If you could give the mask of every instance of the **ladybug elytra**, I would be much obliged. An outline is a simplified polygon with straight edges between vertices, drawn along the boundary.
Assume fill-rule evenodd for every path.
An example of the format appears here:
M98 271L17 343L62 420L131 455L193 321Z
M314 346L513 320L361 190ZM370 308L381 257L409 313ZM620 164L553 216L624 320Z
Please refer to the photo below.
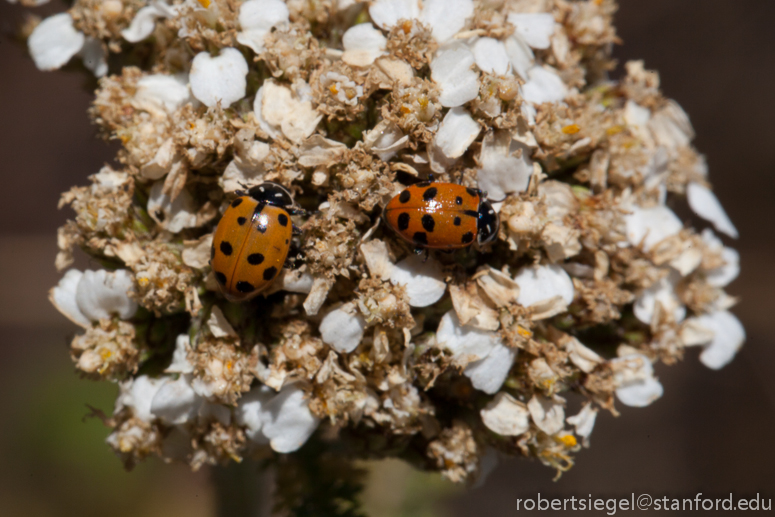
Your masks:
M469 246L475 241L479 244L484 244L493 240L497 235L499 227L499 219L492 206L486 199L482 191L451 183L424 181L408 187L399 194L391 199L384 209L383 216L388 225L404 239L414 244L418 250L425 249L452 250Z
M227 299L233 302L245 301L255 296L267 288L277 276L286 261L295 228L289 216L305 211L295 207L290 193L279 184L266 182L245 191L237 191L238 196L227 208L214 233L210 264L221 291Z

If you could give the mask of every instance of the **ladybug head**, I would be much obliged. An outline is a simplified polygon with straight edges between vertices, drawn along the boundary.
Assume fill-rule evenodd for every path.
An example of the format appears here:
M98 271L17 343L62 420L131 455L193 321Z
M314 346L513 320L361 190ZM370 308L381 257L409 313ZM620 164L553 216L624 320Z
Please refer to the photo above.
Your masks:
M258 202L281 207L290 207L294 204L293 199L290 193L286 188L279 184L271 182L265 182L251 188L247 194Z
M478 217L478 229L477 242L480 244L484 244L490 242L496 238L499 230L499 219L491 204L486 201L482 201L479 206Z

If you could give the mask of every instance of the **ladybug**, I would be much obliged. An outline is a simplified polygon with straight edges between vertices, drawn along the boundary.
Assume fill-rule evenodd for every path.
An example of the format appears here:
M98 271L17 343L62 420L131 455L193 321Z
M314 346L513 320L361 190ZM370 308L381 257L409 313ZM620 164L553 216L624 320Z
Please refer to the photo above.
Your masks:
M499 219L493 208L482 191L451 183L435 182L431 180L418 183L407 188L389 201L383 212L383 216L388 225L404 239L414 244L418 253L425 249L453 250L470 246L476 240L480 245L492 241L497 235L499 227Z
M217 226L213 239L210 264L221 291L229 301L240 302L252 298L267 288L277 276L287 259L293 234L298 233L289 216L307 212L296 207L288 190L276 183L265 182L246 191L236 191L238 197L232 201Z

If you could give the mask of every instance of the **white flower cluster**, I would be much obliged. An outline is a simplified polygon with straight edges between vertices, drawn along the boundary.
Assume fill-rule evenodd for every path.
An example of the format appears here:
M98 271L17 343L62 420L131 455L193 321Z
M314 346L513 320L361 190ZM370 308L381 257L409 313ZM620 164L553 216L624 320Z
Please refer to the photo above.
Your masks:
M60 68L76 55L101 79L91 114L107 137L121 140L120 170L102 169L89 188L75 188L62 197L77 216L60 230L58 268L68 267L75 246L117 268L111 271L68 271L50 296L57 309L86 330L72 342L72 358L86 375L122 383L108 441L129 464L149 454L190 462L193 467L267 452L289 453L301 447L319 426L351 436L413 436L425 446L429 463L457 482L475 477L488 450L534 456L561 472L573 465L572 454L588 442L599 410L648 406L664 393L653 365L676 362L692 346L702 347L698 360L714 370L730 362L746 337L741 324L729 310L737 300L723 290L739 274L739 256L709 228L699 231L683 223L670 207L682 202L724 236L736 238L737 231L711 189L704 159L691 145L693 130L683 109L660 93L658 75L631 61L620 82L606 79L612 62L614 0L559 2L547 0L409 0L331 1L77 1L69 11L43 20L28 37L30 53L40 70ZM209 262L214 229L235 192L266 181L284 184L311 215L293 217L302 232L296 269L284 271L264 296L242 304L229 304L219 293ZM486 191L502 223L495 243L448 254L418 255L379 219L380 209L405 187L433 175L439 180ZM107 69L109 52L134 53L155 56L147 68ZM566 418L569 391L584 399Z

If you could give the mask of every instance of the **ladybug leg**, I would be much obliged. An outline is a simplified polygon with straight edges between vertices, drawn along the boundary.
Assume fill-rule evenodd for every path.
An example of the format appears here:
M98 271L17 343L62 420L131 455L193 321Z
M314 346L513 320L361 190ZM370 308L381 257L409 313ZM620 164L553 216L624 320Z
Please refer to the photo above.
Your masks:
M287 269L296 269L300 267L303 263L304 255L300 248L294 243L290 247L289 252L283 267Z
M301 235L303 231L294 224L292 224L293 235Z
M419 255L426 251L424 248L420 247L416 247L412 250L414 254Z
M306 216L310 214L309 212L304 209L300 208L296 208L290 207L285 209L290 215L304 215Z

